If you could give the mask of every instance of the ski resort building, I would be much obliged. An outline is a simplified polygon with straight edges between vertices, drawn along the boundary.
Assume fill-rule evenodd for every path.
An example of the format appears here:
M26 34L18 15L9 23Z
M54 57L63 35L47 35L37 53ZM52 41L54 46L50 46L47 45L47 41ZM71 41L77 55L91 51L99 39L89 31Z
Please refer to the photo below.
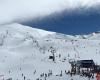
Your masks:
M84 68L94 68L95 64L93 60L78 60L76 64L77 67Z

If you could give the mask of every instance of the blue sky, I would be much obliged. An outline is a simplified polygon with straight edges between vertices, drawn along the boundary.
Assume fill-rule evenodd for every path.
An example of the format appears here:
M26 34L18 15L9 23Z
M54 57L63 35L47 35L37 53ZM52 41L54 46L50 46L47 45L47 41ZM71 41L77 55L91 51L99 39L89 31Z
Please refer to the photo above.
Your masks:
M93 32L100 31L100 14L98 14L95 10L93 11L93 10L88 12L84 12L84 14L73 12L74 13L70 13L68 14L65 10L63 13L59 14L51 15L48 17L46 17L40 20L34 20L36 21L32 20L26 21L24 24L29 26L38 28L43 29L50 31L53 31L61 33L74 35L75 34L88 34Z

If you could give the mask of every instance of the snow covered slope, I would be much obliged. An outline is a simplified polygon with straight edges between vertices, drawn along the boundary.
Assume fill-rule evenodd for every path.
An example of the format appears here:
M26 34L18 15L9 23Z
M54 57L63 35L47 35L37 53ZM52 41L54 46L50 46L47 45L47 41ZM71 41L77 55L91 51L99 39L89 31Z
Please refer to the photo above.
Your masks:
M43 73L46 74L50 73L51 70L52 72L52 76L47 77L46 80L70 80L71 78L70 76L66 76L65 73L65 69L66 71L70 70L70 65L68 62L69 59L92 59L94 60L96 64L100 64L100 33L91 34L87 35L75 35L77 36L66 35L54 32L50 32L38 29L33 28L15 23L15 24L4 25L0 25L0 75L4 75L4 78L11 78L14 80L41 80L39 79L44 80L46 79L43 77ZM87 78L83 78L75 75L74 80L87 80ZM52 56L52 51L54 51L55 59L55 61L50 60L49 57ZM56 76L59 75L61 72L62 70L63 75L62 77Z

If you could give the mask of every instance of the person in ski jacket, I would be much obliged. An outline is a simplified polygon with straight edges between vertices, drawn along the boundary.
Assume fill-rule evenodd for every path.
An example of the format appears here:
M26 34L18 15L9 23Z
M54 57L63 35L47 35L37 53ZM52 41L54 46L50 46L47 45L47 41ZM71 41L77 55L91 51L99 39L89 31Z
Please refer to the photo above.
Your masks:
M100 73L99 71L96 75L96 79L99 80L100 80Z

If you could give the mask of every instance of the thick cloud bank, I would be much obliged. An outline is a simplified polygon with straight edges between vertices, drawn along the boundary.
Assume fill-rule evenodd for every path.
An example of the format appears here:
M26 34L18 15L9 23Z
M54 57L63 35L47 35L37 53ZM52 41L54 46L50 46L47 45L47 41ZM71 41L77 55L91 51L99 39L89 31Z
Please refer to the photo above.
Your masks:
M12 22L17 21L21 21L32 18L34 19L38 17L38 18L46 16L50 14L52 14L56 12L60 12L66 9L68 11L74 10L77 9L83 9L83 8L87 10L88 9L92 7L95 8L99 6L100 2L100 0L0 0L0 24L3 24Z

